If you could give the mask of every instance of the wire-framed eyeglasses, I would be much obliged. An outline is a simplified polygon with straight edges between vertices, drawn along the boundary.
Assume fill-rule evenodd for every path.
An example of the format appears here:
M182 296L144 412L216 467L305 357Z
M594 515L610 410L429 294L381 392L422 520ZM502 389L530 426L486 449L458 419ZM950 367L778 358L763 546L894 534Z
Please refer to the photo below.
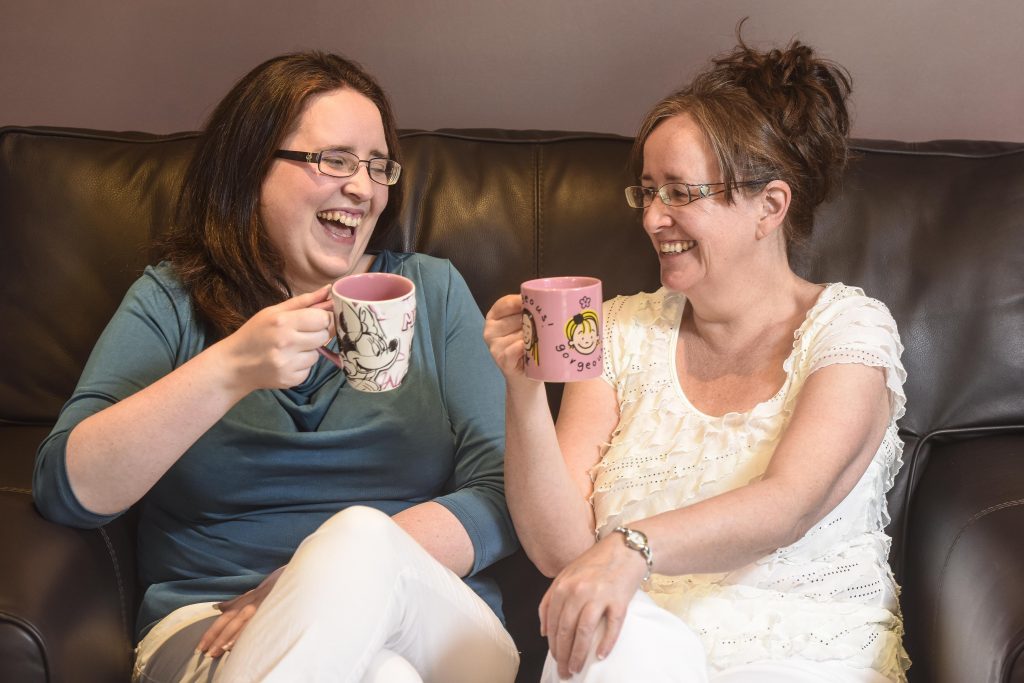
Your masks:
M320 173L330 176L342 178L354 175L357 171L361 163L366 165L370 179L382 185L391 186L398 182L402 169L399 163L391 159L377 157L365 160L350 152L343 150L328 150L317 152L287 150L279 149L274 153L274 157L316 164Z
M665 206L683 206L701 199L725 192L726 182L693 184L680 182L667 183L656 189L651 187L639 186L630 186L625 188L626 201L630 207L639 209L651 206L655 196L660 197ZM771 179L760 179L756 180L733 182L732 187L741 187L767 183ZM711 189L720 185L722 189Z

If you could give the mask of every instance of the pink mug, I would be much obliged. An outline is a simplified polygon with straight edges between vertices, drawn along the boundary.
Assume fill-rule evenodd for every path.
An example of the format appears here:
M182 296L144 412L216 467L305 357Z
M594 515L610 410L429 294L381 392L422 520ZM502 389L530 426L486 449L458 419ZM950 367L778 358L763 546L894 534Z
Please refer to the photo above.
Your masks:
M592 277L565 276L530 280L522 284L524 353L525 374L532 379L555 382L564 382L588 379L600 376L602 372L602 289L600 280Z
M380 392L392 390L400 386L409 368L416 315L415 284L410 280L400 275L389 273L364 273L344 277L335 282L331 290L339 348L339 354L321 346L318 351L342 369L351 387L364 392Z

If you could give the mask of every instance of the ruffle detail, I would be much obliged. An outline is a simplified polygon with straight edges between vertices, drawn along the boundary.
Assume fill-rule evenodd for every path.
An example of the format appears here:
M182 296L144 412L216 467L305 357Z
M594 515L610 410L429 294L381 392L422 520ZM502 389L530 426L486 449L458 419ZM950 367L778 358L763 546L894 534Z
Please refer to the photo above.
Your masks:
M762 476L789 414L788 408L782 412L778 401L747 413L731 413L710 420L673 401L651 406L651 401L641 398L620 405L621 424L644 423L644 430L615 431L602 459L591 471L597 528L604 529L616 527L619 522L608 518L619 515L631 505L630 518L637 519L684 506L690 503L741 486ZM615 500L614 506L602 505Z
M619 524L627 507L630 519L643 518L741 486L762 476L781 432L792 413L784 400L790 383L786 382L777 395L744 413L731 412L719 417L708 416L693 408L678 389L674 371L673 348L686 297L663 288L656 293L614 298L605 308L606 348L617 351L608 354L613 375L606 378L616 387L620 405L619 426L614 430L598 464L590 470L597 530L605 532Z

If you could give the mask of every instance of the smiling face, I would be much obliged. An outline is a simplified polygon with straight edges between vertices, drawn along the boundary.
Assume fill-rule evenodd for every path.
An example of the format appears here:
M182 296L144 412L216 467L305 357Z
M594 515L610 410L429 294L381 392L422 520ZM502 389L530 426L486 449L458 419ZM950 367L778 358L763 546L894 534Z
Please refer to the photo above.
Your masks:
M734 204L727 204L723 193L703 198L684 206L665 206L658 196L643 212L643 225L659 255L662 284L669 289L685 292L737 270L752 256L756 241L757 203L739 190L733 190ZM680 114L665 120L654 129L644 144L642 185L656 189L669 182L712 183L721 181L721 172L704 134L690 115Z
M536 332L532 314L524 310L522 317L522 334L527 351L531 350L536 340L537 333Z
M600 337L598 328L596 324L589 320L584 320L576 329L571 340L571 346L580 354L588 355L594 352L598 346Z
M362 258L377 221L388 200L388 187L370 180L364 163L351 177L339 178L320 174L315 164L275 158L261 186L260 215L267 235L285 261L285 278L293 294L312 291L345 275L365 271L369 264ZM318 152L330 149L346 149L363 159L389 156L381 114L370 99L350 89L342 88L310 97L292 130L281 142L280 149Z

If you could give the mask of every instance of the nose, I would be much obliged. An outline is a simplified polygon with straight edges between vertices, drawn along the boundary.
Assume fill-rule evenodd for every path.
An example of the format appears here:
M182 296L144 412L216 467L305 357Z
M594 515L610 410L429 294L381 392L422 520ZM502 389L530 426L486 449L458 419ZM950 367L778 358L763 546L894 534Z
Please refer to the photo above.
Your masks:
M372 196L374 183L369 176L369 172L367 162L361 160L356 170L352 175L342 179L341 191L345 194L363 200L367 200Z
M660 195L656 195L653 199L651 204L643 210L643 215L642 219L644 228L649 234L653 234L666 227L670 224L671 218L667 207L662 200Z

